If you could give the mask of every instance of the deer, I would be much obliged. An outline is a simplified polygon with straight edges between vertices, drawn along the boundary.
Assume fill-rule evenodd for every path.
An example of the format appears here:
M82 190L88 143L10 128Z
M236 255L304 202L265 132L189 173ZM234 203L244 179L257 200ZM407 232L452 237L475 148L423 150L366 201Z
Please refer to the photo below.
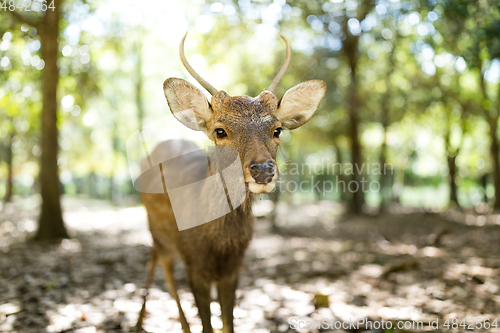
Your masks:
M228 95L225 91L216 89L199 75L187 61L184 51L186 33L182 39L179 48L180 59L187 71L211 96L210 103L202 91L192 83L180 78L168 78L163 85L164 93L169 107L174 117L184 125L192 129L203 131L216 147L230 147L237 152L243 170L244 184L244 201L228 213L207 223L179 231L172 207L172 198L166 193L141 193L141 199L147 211L148 223L153 241L151 257L148 264L149 275L147 285L151 285L156 264L160 262L168 289L178 308L179 318L184 333L190 333L190 327L182 309L173 272L173 260L180 259L184 266L188 283L195 300L204 333L212 333L210 304L211 300L211 287L215 285L220 306L224 333L234 333L233 317L239 273L246 250L252 238L254 218L252 214L252 203L255 195L272 192L275 188L278 177L276 158L281 131L295 129L305 124L315 113L326 92L326 84L320 80L308 80L290 88L279 100L274 93L287 70L291 59L291 46L289 40L279 33L286 45L285 61L268 88L262 91L257 97ZM207 171L199 166L204 157L193 153L192 143L182 140L170 140L158 144L166 157L171 152L183 162L178 170L162 170L177 179L187 178L200 179L208 176ZM195 123L182 115L186 109L194 113ZM211 203L210 188L202 188L203 197ZM137 327L141 326L144 315L145 296ZM194 211L199 207L191 206L182 209Z

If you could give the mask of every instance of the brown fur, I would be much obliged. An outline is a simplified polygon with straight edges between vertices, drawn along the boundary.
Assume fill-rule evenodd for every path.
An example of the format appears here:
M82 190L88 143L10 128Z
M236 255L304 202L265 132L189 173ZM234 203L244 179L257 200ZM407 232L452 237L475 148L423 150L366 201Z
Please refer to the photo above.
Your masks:
M191 289L194 295L202 322L204 333L212 333L210 319L210 287L212 283L216 284L222 313L223 333L233 332L233 312L238 275L244 255L253 234L253 217L251 213L251 206L253 198L252 188L263 189L259 193L272 190L275 179L269 184L255 184L249 169L253 165L271 165L277 171L275 159L279 140L274 134L276 129L286 127L279 118L280 112L285 115L283 121L292 124L293 128L300 126L314 114L326 88L322 81L308 81L293 88L301 94L298 99L294 93L285 102L292 106L280 110L280 104L273 93L265 91L255 98L244 96L230 97L225 91L220 91L213 95L209 105L203 95L194 85L181 79L171 78L164 82L165 94L171 110L176 118L190 128L203 130L217 146L228 146L233 148L239 153L245 178L247 194L243 204L224 216L205 224L182 231L178 230L168 194L157 194L141 193L142 199L148 213L149 225L153 239L153 260L160 259L169 289L179 308L180 319L184 332L191 332L182 310L177 293L172 271L172 262L176 256L183 261ZM192 161L186 157L185 166L173 175L181 177L184 172L196 178L204 175L198 159L203 160L202 156L191 155ZM168 154L169 150L178 152L188 148L189 143L181 140L163 142L160 147ZM202 190L204 200L212 200L211 189L205 186ZM215 129L223 128L228 136L218 139ZM192 109L196 119L187 119L183 111ZM186 209L197 209L197 207L186 207ZM293 109L298 110L295 118ZM299 103L304 99L304 107Z

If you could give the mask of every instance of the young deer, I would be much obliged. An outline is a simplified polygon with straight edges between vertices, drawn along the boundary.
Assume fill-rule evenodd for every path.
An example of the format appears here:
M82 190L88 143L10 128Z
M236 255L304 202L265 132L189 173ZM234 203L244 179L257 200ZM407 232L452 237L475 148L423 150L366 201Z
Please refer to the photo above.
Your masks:
M256 97L240 96L231 97L224 91L218 91L198 75L188 63L184 54L184 43L187 33L180 43L180 57L187 70L212 96L210 104L198 88L183 79L169 78L164 83L164 92L171 111L178 120L189 128L201 130L218 146L227 146L237 150L242 165L246 192L243 203L229 213L210 222L179 232L169 194L141 193L142 200L147 210L150 230L153 238L153 251L150 263L150 282L157 259L161 263L170 293L177 303L180 319L184 332L191 332L180 304L173 273L173 261L176 256L183 261L188 279L201 319L204 333L212 332L210 308L210 284L215 283L221 308L224 333L233 332L233 312L240 265L253 233L253 220L251 209L254 194L267 193L273 190L278 176L278 169L275 161L281 130L293 130L306 123L315 113L326 91L325 82L318 80L306 81L288 90L279 101L273 92L284 75L290 63L291 49L288 39L280 34L286 45L286 56L284 64L269 87ZM199 161L207 158L193 153L193 144L182 140L172 140L159 144L165 156L171 153L185 159L173 178L191 177L198 180L209 176ZM179 114L186 110L192 110L196 119L196 125ZM201 189L205 200L211 200L210 188ZM199 206L182 207L187 210L197 210Z

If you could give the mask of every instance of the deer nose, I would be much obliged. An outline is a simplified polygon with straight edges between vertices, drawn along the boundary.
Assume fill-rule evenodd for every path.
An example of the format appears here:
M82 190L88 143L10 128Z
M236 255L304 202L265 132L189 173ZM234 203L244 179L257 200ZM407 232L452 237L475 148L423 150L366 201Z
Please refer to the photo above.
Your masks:
M273 164L269 163L261 164L255 164L257 163L250 165L249 169L251 175L258 184L268 184L273 178L275 174L275 168Z

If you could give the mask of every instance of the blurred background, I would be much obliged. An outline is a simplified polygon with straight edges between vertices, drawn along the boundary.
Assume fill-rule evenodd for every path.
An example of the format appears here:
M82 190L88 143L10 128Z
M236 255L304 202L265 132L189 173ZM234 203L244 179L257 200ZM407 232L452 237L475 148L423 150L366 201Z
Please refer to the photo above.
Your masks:
M500 148L499 143L500 87L500 3L496 0L373 0L318 0L160 1L101 0L97 1L49 0L43 3L6 1L0 9L0 195L2 202L0 249L7 254L18 239L25 240L32 235L41 240L68 236L65 225L74 230L98 228L110 215L88 216L77 209L98 206L121 214L122 219L144 218L138 193L133 187L129 175L125 142L134 131L169 112L161 84L168 77L179 77L195 82L183 68L178 55L179 42L187 30L186 53L190 64L212 85L231 94L255 96L267 87L284 60L285 47L277 32L289 37L293 52L291 66L275 93L280 98L288 88L308 79L322 79L329 87L316 115L306 126L282 135L280 157L282 180L297 182L308 181L301 191L283 190L276 194L257 197L256 215L269 217L273 228L285 227L287 218L303 214L324 224L321 230L333 230L333 221L346 212L354 222L357 215L390 215L406 221L402 213L437 213L471 225L500 225L496 210L500 208ZM338 183L363 180L378 184L365 191L337 190L324 193L313 187L315 181ZM433 241L415 246L437 245L454 226L433 230L430 223L423 232L433 234ZM292 165L307 165L306 172L292 172ZM422 223L429 215L412 215L415 223ZM335 171L316 172L334 164ZM358 172L347 172L355 166L366 166ZM73 251L70 242L63 251Z
M65 196L102 199L118 205L137 203L138 195L130 183L124 142L133 131L169 112L162 90L162 82L169 77L179 77L192 80L182 66L178 54L178 44L184 33L189 30L186 51L190 62L212 85L233 95L256 95L266 88L280 66L284 55L284 46L277 33L282 32L291 40L293 51L292 64L276 93L279 97L291 86L308 79L322 79L328 84L328 91L319 111L308 125L283 138L282 147L288 161L312 166L337 163L337 173L328 175L331 179L349 181L363 175L380 183L380 190L362 193L336 192L323 199L349 204L355 213L362 212L364 206L381 209L393 203L436 210L459 207L500 206L495 189L500 189L499 151L497 133L499 112L500 26L498 7L487 1L273 1L241 1L235 2L178 1L141 3L134 1L64 1L59 4L58 30L50 31L57 35L57 52L43 54L43 28L36 26L49 11L11 13L8 9L1 11L0 87L0 195L6 203L14 197L37 196L40 191L40 157L43 152L41 115L44 111L43 86L57 84L57 145L49 149L59 150L57 157L60 191ZM386 175L367 174L366 169L359 175L342 174L340 165L388 164ZM315 202L319 197L310 189L282 195L279 200L296 203ZM43 83L43 74L48 62L56 62L58 77ZM308 179L310 175L298 174L293 177Z

